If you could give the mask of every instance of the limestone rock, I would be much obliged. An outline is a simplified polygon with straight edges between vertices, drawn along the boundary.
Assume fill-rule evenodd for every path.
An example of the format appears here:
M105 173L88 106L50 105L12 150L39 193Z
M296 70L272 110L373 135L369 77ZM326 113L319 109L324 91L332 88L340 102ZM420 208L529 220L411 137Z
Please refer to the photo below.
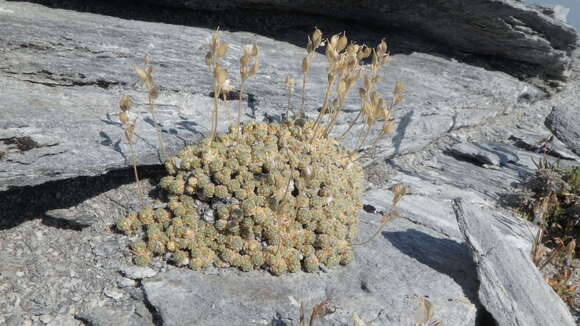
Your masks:
M119 98L126 93L135 100L134 110L144 118L137 124L135 142L138 166L160 164L157 140L147 109L145 91L133 86L140 82L129 65L141 65L144 52L151 53L156 83L161 87L156 112L169 155L186 145L199 140L209 132L213 99L209 95L212 81L203 60L210 31L205 29L122 20L116 18L79 13L65 12L69 20L36 4L0 2L0 27L3 31L0 74L3 96L2 119L0 125L0 150L5 152L0 159L0 190L83 176L101 175L108 171L131 166L131 155L117 116ZM395 132L378 143L377 153L385 157L415 152L450 131L479 124L517 106L520 99L536 89L501 72L490 71L431 54L415 52L407 55L394 55L385 72L384 82L376 90L388 97L396 80L404 82L409 95L395 113L398 126ZM238 61L242 53L241 46L257 40L260 47L261 70L247 84L248 100L243 105L244 119L278 117L287 110L287 97L282 81L287 74L295 75L305 51L287 42L288 35L274 39L241 32L222 32L222 39L234 45L224 59L224 65L230 67L232 83L236 86ZM322 93L326 83L326 61L320 53L313 59L306 92L307 114L314 118L322 101ZM345 109L333 133L339 136L356 115L356 110L360 104L356 96L349 96ZM345 145L352 146L363 127L359 122L345 139ZM380 41L383 34L366 29L367 37ZM224 130L230 123L221 115L219 129ZM300 97L295 93L293 104L299 103Z
M576 45L578 37L574 28L565 23L566 11L561 7L535 6L516 0L450 0L441 2L416 0L402 2L396 1L368 0L359 1L277 0L263 0L259 1L237 0L210 2L203 0L146 0L152 3L206 10L252 9L297 11L350 19L365 23L371 22L375 25L394 27L407 30L435 40L462 51L484 55L491 55L529 64L532 70L559 78L568 77L569 53Z
M546 119L546 125L553 133L553 134L569 147L574 153L580 155L580 107L576 106L567 107L557 106L556 105Z
M500 325L525 325L534 326L553 325L572 326L576 325L575 321L567 307L545 281L540 273L532 263L529 254L510 246L498 235L489 222L494 216L480 207L457 199L454 203L454 210L462 233L474 257L480 282L479 297L482 303L493 316Z

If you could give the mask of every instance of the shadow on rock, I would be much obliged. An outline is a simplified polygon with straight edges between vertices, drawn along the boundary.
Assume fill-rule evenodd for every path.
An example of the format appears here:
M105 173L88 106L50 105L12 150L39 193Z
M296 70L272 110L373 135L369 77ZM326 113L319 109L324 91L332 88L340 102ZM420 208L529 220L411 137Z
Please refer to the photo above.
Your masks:
M440 273L447 275L453 279L462 289L467 298L478 307L478 311L476 319L476 325L481 325L492 326L496 324L493 318L487 310L481 305L478 294L479 286L480 285L475 264L469 249L465 244L449 239L440 239L416 230L411 229L403 232L382 232L383 237L404 254L415 259L419 262L426 265Z
M129 184L134 182L132 170L128 169L123 169L109 172L100 176L85 176L69 179L49 182L39 185L14 188L0 193L0 230L9 229L27 221L38 218L42 218L44 224L53 227L78 230L82 228L81 225L50 217L46 215L47 211L74 207L91 198L125 184ZM138 167L141 179L154 178L159 178L165 174L163 166Z
M403 253L432 268L438 272L448 275L458 284L462 287L465 296L474 302L478 302L476 292L479 283L476 268L469 250L464 244L448 239L442 239L433 237L427 234L416 230L411 229L403 232L382 232L382 235L394 246Z

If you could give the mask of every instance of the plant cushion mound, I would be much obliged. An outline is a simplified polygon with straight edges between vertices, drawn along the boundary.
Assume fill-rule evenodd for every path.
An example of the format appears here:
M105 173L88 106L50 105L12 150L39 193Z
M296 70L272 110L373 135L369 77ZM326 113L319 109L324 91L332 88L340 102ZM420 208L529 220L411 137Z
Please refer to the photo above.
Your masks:
M322 265L329 267L348 264L353 258L351 243L356 236L362 191L363 173L361 165L351 158L348 151L334 139L312 137L314 121L285 119L279 123L270 123L251 121L241 125L234 124L228 132L203 140L199 145L187 147L175 156L168 159L165 164L168 174L160 180L159 186L165 194L166 207L154 209L147 207L138 212L133 212L118 221L117 228L127 234L137 234L141 237L131 245L135 264L148 264L153 256L164 256L177 265L188 265L195 270L210 265L221 267L236 267L244 271L264 269L276 275L302 270L314 273Z

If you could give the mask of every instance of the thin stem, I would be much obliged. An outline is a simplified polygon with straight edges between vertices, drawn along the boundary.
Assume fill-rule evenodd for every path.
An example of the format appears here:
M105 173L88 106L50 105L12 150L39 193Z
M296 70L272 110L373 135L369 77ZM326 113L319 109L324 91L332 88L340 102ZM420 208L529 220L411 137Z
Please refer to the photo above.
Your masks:
M157 121L155 114L153 99L149 98L149 109L152 119L154 128L155 128L160 148L160 154L162 163L163 162L165 162L166 158L167 158L164 145L159 127L156 121Z
M217 86L214 91L214 103L213 118L211 131L210 138L210 144L212 143L214 138L216 134L217 127L218 111L218 99L220 92L220 90Z
M332 129L336 123L338 118L338 116L342 109L346 95L348 91L349 90L347 90L344 95L340 96L339 100L339 104L337 108L336 107L334 112L333 110L333 115L331 119L325 129L323 133L323 137L329 138L328 137Z
M362 114L362 110L360 110L355 118L355 119L352 120L349 126L346 131L337 138L338 141L342 140L342 139L352 128L358 120Z
M364 137L361 138L357 145L350 154L351 155L352 155L358 151L361 148L369 134L371 129L371 127L369 124L368 128L364 134Z
M321 122L322 117L325 115L328 109L328 102L331 89L335 79L333 77L330 82L326 89L322 108L312 128L313 132L313 133L309 141L310 144L316 136L318 132L318 128Z
M351 246L365 245L366 244L373 240L382 230L386 224L387 223L392 220L392 214L394 207L384 216L383 216L381 223L375 232L366 240L362 242L358 243L351 243Z
M223 93L224 101L224 108L227 113L227 117L228 123L231 119L231 108L228 104L228 101L227 96L228 92L227 91Z
M139 182L139 178L136 163L136 156L134 147L133 143L130 139L129 142L131 152L133 169L134 175L137 185L141 206L143 208L145 207L145 203L143 190Z
M301 116L304 116L305 114L305 110L304 112L305 106L305 88L306 84L307 72L304 72L303 75L303 82L301 96L301 108L300 112Z
M374 149L376 146L380 138L381 138L385 135L383 134L385 133L381 132L379 134L372 143L370 147L366 151L364 155L363 156L367 154L371 154Z
M245 79L242 79L241 81L239 98L238 107L237 118L237 122L238 126L240 125L241 115L241 106L243 99L243 95Z
M290 88L288 88L288 101L287 114L288 118L291 110L292 110L291 105L292 89Z

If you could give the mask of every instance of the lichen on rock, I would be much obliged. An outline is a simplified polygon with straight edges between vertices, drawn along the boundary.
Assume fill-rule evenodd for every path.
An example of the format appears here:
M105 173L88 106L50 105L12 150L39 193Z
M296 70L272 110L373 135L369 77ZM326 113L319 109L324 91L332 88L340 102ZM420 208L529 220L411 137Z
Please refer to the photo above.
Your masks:
M267 270L276 275L302 270L313 273L322 266L331 267L339 264L346 265L353 260L351 244L357 233L358 212L361 207L363 172L361 165L351 158L348 151L335 139L311 137L313 121L285 119L279 123L270 123L251 121L241 125L234 124L228 132L218 135L213 141L208 138L197 145L187 147L164 163L169 174L160 180L159 187L165 191L167 208L144 208L139 212L133 212L118 221L117 228L126 234L139 234L140 238L131 245L135 264L148 264L153 256L162 256L177 265L187 265L195 270L211 265L222 267L236 267L244 271Z

